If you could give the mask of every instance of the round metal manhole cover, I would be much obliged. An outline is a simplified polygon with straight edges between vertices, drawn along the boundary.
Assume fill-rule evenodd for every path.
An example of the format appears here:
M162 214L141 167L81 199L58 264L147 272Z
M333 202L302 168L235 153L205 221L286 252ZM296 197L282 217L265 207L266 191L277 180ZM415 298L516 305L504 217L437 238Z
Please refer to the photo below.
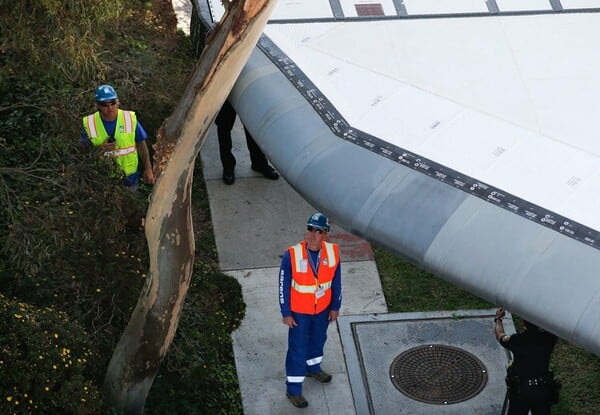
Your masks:
M483 389L487 382L487 370L481 361L470 353L459 348L443 345L424 345L407 350L396 357L390 367L390 377L395 387L405 395L413 399L423 402L442 405L457 403L467 400L475 396Z

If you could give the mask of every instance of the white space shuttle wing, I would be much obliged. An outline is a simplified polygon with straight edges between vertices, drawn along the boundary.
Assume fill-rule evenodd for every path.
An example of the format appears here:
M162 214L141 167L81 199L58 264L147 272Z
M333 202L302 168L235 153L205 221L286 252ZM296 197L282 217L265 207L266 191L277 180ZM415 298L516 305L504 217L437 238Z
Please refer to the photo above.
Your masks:
M600 355L600 50L596 45L600 30L600 0L458 0L450 2L427 0L351 1L340 0L280 1L262 38L232 91L231 101L263 150L286 179L308 201L331 216L337 224L408 259L462 287Z

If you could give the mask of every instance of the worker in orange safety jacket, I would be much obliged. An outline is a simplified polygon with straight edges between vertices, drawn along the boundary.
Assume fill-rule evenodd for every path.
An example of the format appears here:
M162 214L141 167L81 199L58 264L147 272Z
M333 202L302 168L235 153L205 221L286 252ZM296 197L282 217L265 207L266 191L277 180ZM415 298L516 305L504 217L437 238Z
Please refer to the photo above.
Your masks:
M282 322L289 327L288 334L288 348L286 358L286 396L294 406L301 408L309 406L302 394L302 387L305 377L312 377L321 383L331 382L332 376L321 369L321 364L329 324L337 319L341 305L342 293L340 255L338 245L326 241L330 226L328 218L321 213L316 213L308 218L305 240L291 247L284 253L281 264L279 278L279 293Z

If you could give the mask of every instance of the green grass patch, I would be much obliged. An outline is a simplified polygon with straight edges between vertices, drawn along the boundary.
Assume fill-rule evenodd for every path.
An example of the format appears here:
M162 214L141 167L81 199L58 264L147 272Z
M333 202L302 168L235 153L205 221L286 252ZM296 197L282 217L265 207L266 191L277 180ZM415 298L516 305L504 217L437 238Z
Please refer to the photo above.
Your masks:
M449 310L491 308L495 306L488 302L463 290L408 262L400 259L396 256L382 249L374 248L375 256L389 312L403 312Z

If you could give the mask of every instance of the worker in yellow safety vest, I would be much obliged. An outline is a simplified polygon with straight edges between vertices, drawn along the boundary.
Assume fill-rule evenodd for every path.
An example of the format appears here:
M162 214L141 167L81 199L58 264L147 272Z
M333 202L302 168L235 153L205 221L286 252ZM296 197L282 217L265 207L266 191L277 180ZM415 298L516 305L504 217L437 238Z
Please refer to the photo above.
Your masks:
M139 185L138 157L142 159L144 166L144 180L151 185L155 180L148 148L146 143L147 133L137 119L135 112L119 109L119 100L115 89L110 85L101 85L96 89L95 96L96 106L98 111L93 114L83 117L82 142L85 146L100 146L104 151L104 156L114 158L119 169L125 176L123 183L127 189L135 191Z

